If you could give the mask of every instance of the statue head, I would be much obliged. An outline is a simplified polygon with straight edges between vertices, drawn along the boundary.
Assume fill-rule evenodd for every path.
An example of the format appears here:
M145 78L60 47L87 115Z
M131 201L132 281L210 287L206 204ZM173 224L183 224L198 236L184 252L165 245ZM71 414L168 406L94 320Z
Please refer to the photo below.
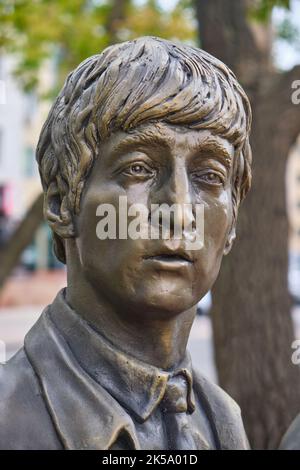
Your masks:
M75 263L77 272L97 291L98 295L136 311L144 307L176 313L191 307L210 289L217 276L223 255L230 251L234 239L239 206L250 188L251 178L251 151L249 143L251 112L249 101L234 75L224 64L203 50L153 37L144 37L112 46L82 62L68 77L49 114L41 133L37 150L37 157L45 198L44 214L53 232L54 248L57 257L68 266ZM102 203L116 206L120 196L127 197L128 205L139 202L150 209L151 204L186 204L190 207L189 214L193 219L195 204L202 204L204 216L204 246L198 250L187 251L184 239L180 242L116 237L100 240L97 236L97 209Z

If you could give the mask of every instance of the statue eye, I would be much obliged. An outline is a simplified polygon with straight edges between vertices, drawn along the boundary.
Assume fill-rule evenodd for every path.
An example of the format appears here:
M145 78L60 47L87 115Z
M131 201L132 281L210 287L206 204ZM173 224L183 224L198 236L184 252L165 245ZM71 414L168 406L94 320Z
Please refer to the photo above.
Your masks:
M135 164L131 166L130 169L133 174L140 174L145 172L143 171L147 170L142 165L138 164Z
M197 173L195 176L196 181L199 182L204 182L208 184L216 186L220 186L224 184L224 180L221 175L213 171L209 171L205 173Z
M223 182L222 178L216 173L212 172L210 172L205 175L203 175L204 179L208 182L214 184L222 184Z
M127 167L124 172L127 175L141 177L149 177L153 175L154 173L154 171L149 167L144 164L140 163L134 163Z

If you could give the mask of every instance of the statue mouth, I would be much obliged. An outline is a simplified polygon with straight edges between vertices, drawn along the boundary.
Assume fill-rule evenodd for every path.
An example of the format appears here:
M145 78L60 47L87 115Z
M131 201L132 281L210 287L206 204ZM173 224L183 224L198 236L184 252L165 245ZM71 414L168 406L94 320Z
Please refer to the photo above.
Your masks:
M173 250L165 248L160 250L155 253L148 255L144 256L144 259L149 262L160 264L162 266L172 267L176 268L184 267L192 265L194 261L189 253L184 250L178 249L173 251Z
M180 255L174 254L160 254L162 255L158 255L145 257L145 259L156 260L166 262L170 262L170 263L183 261L186 262L191 263L193 262L186 257Z

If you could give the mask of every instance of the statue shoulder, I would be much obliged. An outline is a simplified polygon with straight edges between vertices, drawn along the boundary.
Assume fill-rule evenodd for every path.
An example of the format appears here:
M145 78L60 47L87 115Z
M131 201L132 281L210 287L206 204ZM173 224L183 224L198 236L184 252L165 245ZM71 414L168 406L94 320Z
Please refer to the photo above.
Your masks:
M6 363L0 365L0 449L53 449L62 447L56 435L54 427L44 401L38 380L30 364L23 347Z
M196 370L194 368L194 376L195 390L201 403L204 407L214 432L218 447L222 449L249 449L249 445L242 419L239 405L220 387L216 384L212 382Z
M300 450L300 413L294 420L284 435L280 444L280 445L279 449L284 450Z

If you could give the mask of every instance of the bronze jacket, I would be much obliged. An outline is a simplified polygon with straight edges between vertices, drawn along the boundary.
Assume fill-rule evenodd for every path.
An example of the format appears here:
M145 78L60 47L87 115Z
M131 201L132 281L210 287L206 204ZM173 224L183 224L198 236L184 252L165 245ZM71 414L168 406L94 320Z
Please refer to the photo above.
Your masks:
M140 449L133 421L124 408L112 397L109 392L85 372L72 353L65 339L53 325L47 313L48 306L24 339L24 347L5 364L0 365L0 449L95 449L99 450L110 449ZM238 405L220 388L193 370L193 388L206 413L218 449L247 449L248 445Z
M280 450L300 450L300 413L294 420L284 435L281 442L280 446Z

